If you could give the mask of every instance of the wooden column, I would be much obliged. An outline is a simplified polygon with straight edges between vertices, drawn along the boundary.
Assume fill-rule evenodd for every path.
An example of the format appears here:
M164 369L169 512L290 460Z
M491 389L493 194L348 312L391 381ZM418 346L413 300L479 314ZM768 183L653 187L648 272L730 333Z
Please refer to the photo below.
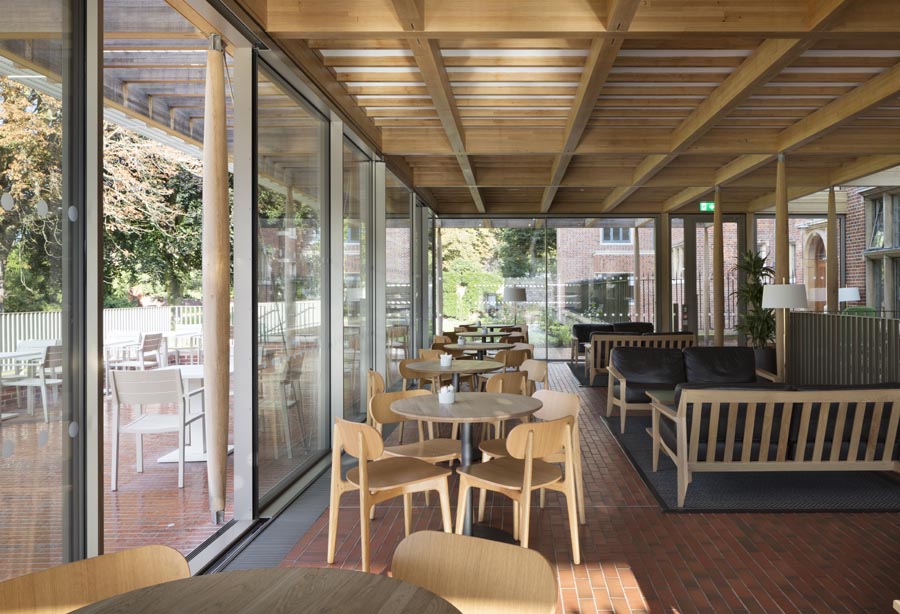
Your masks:
M720 189L717 185L715 192L713 242L713 314L714 346L724 346L725 308L725 296L724 245L723 218L721 207Z
M641 321L641 302L642 298L640 281L641 273L640 250L639 227L635 226L633 230L634 234L633 242L634 248L634 260L633 264L634 284L634 288L633 295L635 307L635 321Z
M835 194L834 186L829 187L827 218L826 254L826 312L835 313L839 311L839 303L838 299L839 287L838 233Z
M790 283L790 267L788 209L788 201L786 179L786 170L784 154L779 154L777 161L776 188L775 251L775 283L782 284ZM777 373L781 381L785 379L787 350L786 343L787 325L786 312L782 309L776 309L776 339Z
M657 257L659 274L657 279L658 305L659 312L657 319L661 333L672 331L672 305L671 282L672 273L671 256L671 235L670 216L666 211L660 214L658 226L655 231L660 235L656 242L658 249Z
M296 328L295 275L297 232L295 220L295 207L293 187L288 184L285 206L284 241L283 268L283 293L285 320L284 325L285 341L288 348L292 349L294 345L294 332Z
M225 65L221 37L212 34L208 51L205 93L203 156L202 267L203 306L204 394L206 421L208 487L210 507L214 522L224 521L229 404L229 384L230 334L229 317L230 293L229 197L224 69Z

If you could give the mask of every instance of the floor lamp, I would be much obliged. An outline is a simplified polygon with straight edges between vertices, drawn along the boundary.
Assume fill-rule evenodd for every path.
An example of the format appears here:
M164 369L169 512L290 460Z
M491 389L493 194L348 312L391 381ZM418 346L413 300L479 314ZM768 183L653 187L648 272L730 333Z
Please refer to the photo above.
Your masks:
M776 339L776 344L780 345L782 349L781 355L777 368L779 379L784 383L786 374L787 338L787 312L791 309L806 309L808 305L806 288L805 284L771 284L763 286L762 309L783 309L784 325L782 329L782 339Z
M517 303L526 301L526 289L523 287L504 287L503 298L504 302L512 302L514 305L514 325L517 325Z
M855 287L845 287L843 288L839 288L838 293L838 302L840 303L857 302L861 300L859 289Z

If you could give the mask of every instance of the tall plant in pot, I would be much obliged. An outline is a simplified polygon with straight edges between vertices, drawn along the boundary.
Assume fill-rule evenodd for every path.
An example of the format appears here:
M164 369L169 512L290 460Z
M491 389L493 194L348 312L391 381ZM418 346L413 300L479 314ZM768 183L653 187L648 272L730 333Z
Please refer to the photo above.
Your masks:
M762 308L763 294L763 286L774 279L774 269L766 265L766 257L750 249L742 254L735 268L739 274L744 277L744 282L735 293L743 311L736 326L737 333L745 335L756 352L756 367L775 373L777 358L773 345L776 328L774 310Z

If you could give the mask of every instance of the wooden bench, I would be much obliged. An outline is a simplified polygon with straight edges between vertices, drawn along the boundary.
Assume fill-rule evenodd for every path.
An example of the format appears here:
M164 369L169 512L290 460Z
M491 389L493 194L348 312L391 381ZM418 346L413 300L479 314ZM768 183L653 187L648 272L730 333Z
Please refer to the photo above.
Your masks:
M681 349L696 345L696 333L681 333L636 335L616 333L595 333L591 335L590 343L585 352L585 377L590 376L589 382L592 387L596 375L608 373L608 367L610 363L610 353L614 347L636 347Z
M900 388L802 391L787 391L707 388L682 390L677 408L654 402L652 406L653 470L657 471L660 449L665 452L677 466L677 505L682 508L693 472L760 471L899 471L897 436L900 420ZM672 446L672 429L676 440Z

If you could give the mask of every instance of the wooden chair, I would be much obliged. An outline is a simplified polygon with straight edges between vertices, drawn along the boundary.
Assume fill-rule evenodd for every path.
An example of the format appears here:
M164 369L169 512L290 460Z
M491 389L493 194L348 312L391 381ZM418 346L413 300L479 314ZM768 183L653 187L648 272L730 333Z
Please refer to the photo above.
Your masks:
M518 371L524 361L529 358L529 353L525 350L499 350L492 359L492 360L503 364L502 373L511 370ZM489 373L488 375L478 375L477 380L479 389L483 388L486 382L491 376Z
M448 478L452 471L414 458L399 457L381 458L384 454L384 445L381 435L373 428L363 424L337 419L335 427L332 457L327 560L328 564L334 564L340 501L342 494L349 491L359 491L362 572L369 572L370 509L376 504L403 495L405 535L409 536L411 524L411 494L435 489L439 493L444 528L445 532L451 532L451 517ZM341 456L343 451L358 459L358 465L347 472L346 479L341 478Z
M540 553L511 545L478 538L428 531L420 531L404 539L394 553L391 568L393 577L426 589L442 597L464 614L555 614L557 605L558 593L555 570Z
M384 379L379 372L369 369L367 376L367 398L366 404L367 412L367 424L372 426L371 405L371 401L373 396L378 393L383 393L385 390L385 383ZM403 379L403 390L406 390L406 379ZM401 378L403 376L401 371Z
M485 384L485 392L499 394L514 394L527 395L527 375L523 372L504 372L494 374L488 378ZM494 437L502 437L505 431L504 427L505 421L498 421L487 423L494 427Z
M29 414L34 415L34 389L40 389L44 421L49 422L49 388L61 386L63 380L60 377L63 364L64 353L61 344L41 347L41 358L27 365L24 375L13 379L11 383L18 388L23 387L27 389L27 406Z
M439 360L440 356L445 353L443 350L425 349L419 349L418 356L419 360Z
M534 490L545 488L562 492L566 498L574 564L580 564L575 469L573 449L573 433L575 418L568 416L553 421L524 423L517 426L511 431L506 442L508 457L497 458L489 462L477 463L458 471L460 480L459 489L458 509L463 509L470 489L477 488L494 491L513 499L514 535L523 547L528 548L531 501ZM564 457L563 468L541 459L556 454L562 449ZM456 532L461 534L463 529L463 514L457 514Z
M543 389L549 389L548 367L547 362L534 359L528 359L520 366L520 371L527 373L528 387L527 394L534 394L536 390L536 384L541 382Z
M409 327L405 325L394 325L388 327L386 332L387 336L388 352L388 359L393 362L395 353L398 361L401 354L403 359L408 358L409 334Z
M446 333L442 335L434 335L433 338L432 344L448 344L453 343L450 338Z
M300 425L302 438L305 431L303 423L303 413L300 406L300 402L293 385L292 374L292 358L276 363L274 372L260 378L260 384L266 384L267 394L259 399L260 418L264 412L277 415L279 420L287 458L293 459L293 439L290 422L290 415L291 409L295 411ZM274 458L279 459L277 439L278 427L269 429L272 435L272 447Z
M178 432L178 488L184 488L184 467L185 433L189 424L197 420L203 421L203 448L205 452L205 412L189 412L189 396L184 393L181 372L176 369L161 369L152 371L112 371L111 376L113 399L113 437L111 491L117 491L118 458L120 433L133 433L136 437L136 470L143 473L142 435ZM121 426L121 409L123 405L138 406L139 412L137 418ZM144 413L146 405L175 405L178 409L177 413ZM202 394L202 388L198 388L189 394Z
M534 351L535 347L533 344L521 342L516 342L510 349L514 351L523 350L528 352L528 359L532 359L534 356Z
M543 405L541 409L534 413L531 417L544 421L550 421L572 416L575 420L572 432L573 439L572 446L579 517L580 524L586 524L582 463L578 418L580 411L580 400L576 394L559 392L542 389L531 395L540 400ZM487 462L494 458L500 458L508 456L506 439L483 440L479 445L482 455L483 462ZM565 463L565 452L561 450L542 458L543 461L554 463ZM486 498L484 489L479 496L478 522L482 522L484 518ZM544 508L544 498L545 492L541 488L540 507Z
M64 614L87 605L127 592L166 582L187 578L190 574L188 563L180 553L170 547L159 545L150 545L64 564L45 570L14 578L0 583L0 612L31 612L45 614Z

